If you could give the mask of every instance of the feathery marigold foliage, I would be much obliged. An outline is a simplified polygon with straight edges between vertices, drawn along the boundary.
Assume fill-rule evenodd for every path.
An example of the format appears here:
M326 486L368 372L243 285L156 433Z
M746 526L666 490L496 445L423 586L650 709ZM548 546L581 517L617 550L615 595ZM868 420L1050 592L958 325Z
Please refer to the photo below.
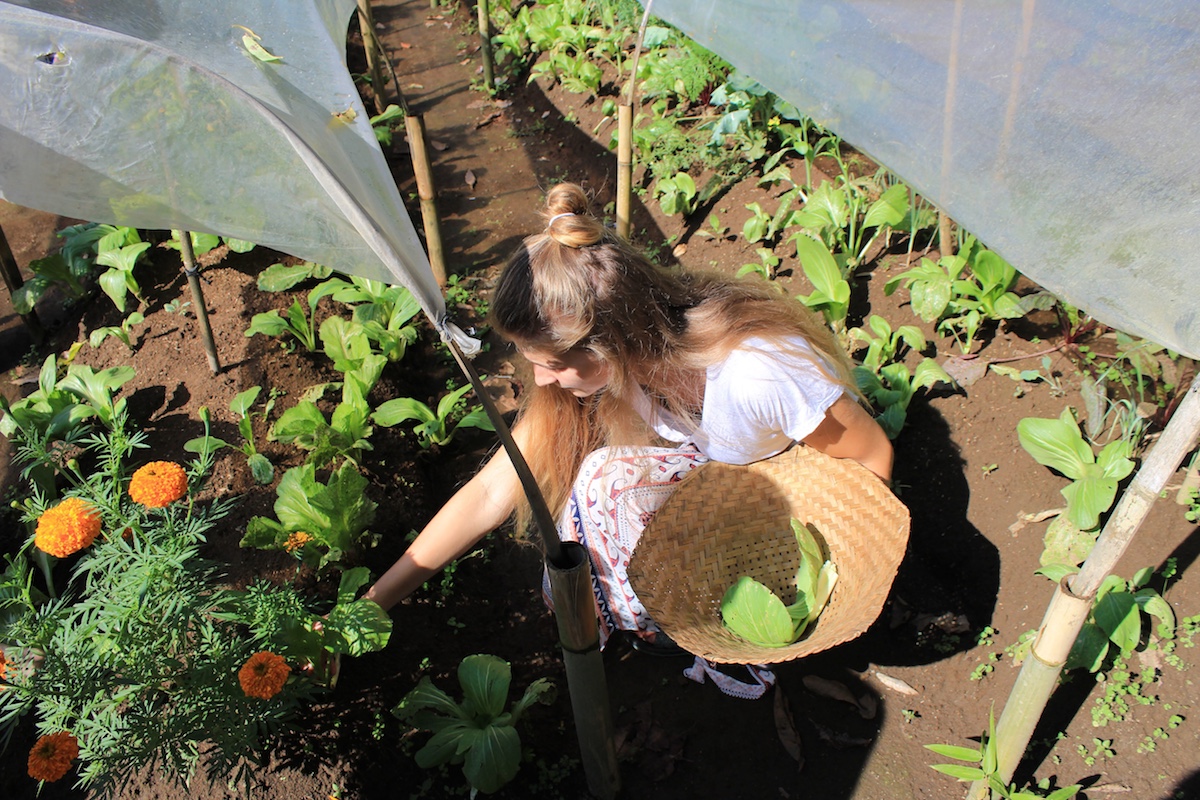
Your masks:
M260 651L249 658L239 671L238 676L241 687L247 696L268 700L272 698L281 691L291 670L282 657L269 651Z
M69 732L61 731L40 737L30 752L27 764L28 773L31 777L40 781L52 782L61 779L69 770L73 761L79 754L78 744L75 736Z
M45 511L38 520L35 536L35 544L41 551L60 558L68 556L92 544L101 529L101 518L97 509L86 501L76 497L69 497L56 506Z
M180 499L186 494L188 483L187 475L184 469L177 463L165 461L157 461L146 464L134 472L128 489L130 497L136 502L151 508L164 507Z

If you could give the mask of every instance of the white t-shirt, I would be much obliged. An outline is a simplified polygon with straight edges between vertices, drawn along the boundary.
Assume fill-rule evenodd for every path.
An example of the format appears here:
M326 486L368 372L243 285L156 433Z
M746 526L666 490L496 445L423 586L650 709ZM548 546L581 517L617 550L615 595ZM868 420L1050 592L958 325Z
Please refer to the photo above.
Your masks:
M635 397L635 408L660 436L670 441L695 445L701 453L716 461L733 464L746 464L775 455L811 434L822 421L828 408L843 394L842 386L826 377L814 362L820 358L803 338L789 337L787 341L795 351L780 352L776 346L760 338L748 338L722 362L708 368L707 372L701 420L694 431L665 409L654 408L644 392Z

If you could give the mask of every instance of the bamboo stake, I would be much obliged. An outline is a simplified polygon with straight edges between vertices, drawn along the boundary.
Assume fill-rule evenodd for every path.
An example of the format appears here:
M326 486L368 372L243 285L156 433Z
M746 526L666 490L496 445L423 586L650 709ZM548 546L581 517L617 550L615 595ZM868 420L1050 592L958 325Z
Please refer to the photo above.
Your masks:
M643 16L638 33L627 91L626 101L618 106L618 149L616 215L616 233L628 241L631 231L632 181L632 134L634 117L633 113L638 61L643 46L645 33L650 16L653 0L646 0Z
M581 754L590 793L603 800L614 798L620 787L619 769L616 756L612 716L599 640L590 566L586 551L579 543L569 542L564 545L565 554L573 563L568 569L561 569L549 564L547 569L555 606L555 613Z
M942 211L938 211L939 251L942 257L951 256L956 255L956 243L953 237L952 228L952 221L950 217Z
M630 238L631 223L632 183L632 141L633 111L631 105L621 103L618 107L617 193L616 202L616 234L626 240Z
M495 89L493 59L490 37L490 13L488 0L476 0L479 32L481 45L481 53L484 83L489 95L495 95Z
M422 115L409 112L405 117L405 122L417 186L429 260L436 279L440 286L446 286L447 278L432 168L429 158L428 149Z
M198 322L200 326L202 342L206 351L210 370L215 375L219 373L221 368L199 279L199 271L196 266L190 231L182 230L179 232L180 250L184 267L184 273L187 277Z
M2 229L0 229L0 270L3 274L4 281L10 293L10 297L23 286L24 282L10 246ZM20 314L21 318L28 329L34 342L39 345L44 341L44 330L34 308L27 314Z
M370 77L376 115L382 113L385 107L384 98L384 84L382 71L380 67L379 58L382 52L375 34L373 14L370 4L370 0L357 0L358 18Z
M1196 376L1168 424L1124 493L1080 572L1072 579L1066 579L1048 608L1041 630L1009 696L996 729L997 775L1006 784L1010 781L1056 683L1071 647L1086 620L1092 601L1104 578L1112 572L1168 480L1200 437L1200 376ZM968 800L980 800L987 796L988 788L984 781L975 781L967 795ZM1079 613L1077 602L1083 603L1083 614Z

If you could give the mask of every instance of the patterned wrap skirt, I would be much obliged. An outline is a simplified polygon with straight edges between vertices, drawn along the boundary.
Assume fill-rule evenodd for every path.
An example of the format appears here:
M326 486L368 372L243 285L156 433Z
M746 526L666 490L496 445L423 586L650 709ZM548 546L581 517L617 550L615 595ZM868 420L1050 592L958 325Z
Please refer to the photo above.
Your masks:
M580 468L567 504L558 522L558 532L561 540L579 542L589 555L602 648L616 630L632 631L644 636L659 631L632 589L627 574L630 558L646 526L683 477L708 460L694 448L611 447L598 449L587 457ZM542 586L547 603L551 604L548 580Z

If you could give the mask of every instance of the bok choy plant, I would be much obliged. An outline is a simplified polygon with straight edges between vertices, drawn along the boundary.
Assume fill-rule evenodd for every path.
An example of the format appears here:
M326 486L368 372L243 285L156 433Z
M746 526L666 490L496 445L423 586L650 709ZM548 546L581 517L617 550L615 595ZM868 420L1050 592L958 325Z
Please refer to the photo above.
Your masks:
M536 702L548 704L555 700L556 687L545 677L534 681L509 711L505 711L511 679L511 668L507 662L493 655L471 655L463 659L458 668L458 679L463 691L463 701L459 703L432 683L428 676L424 676L416 687L405 696L393 711L395 715L419 728L433 731L433 736L415 755L417 765L426 768L447 764L462 764L462 771L472 788L472 797L476 792L493 793L514 778L520 766L521 750L520 737L515 727L526 710Z

